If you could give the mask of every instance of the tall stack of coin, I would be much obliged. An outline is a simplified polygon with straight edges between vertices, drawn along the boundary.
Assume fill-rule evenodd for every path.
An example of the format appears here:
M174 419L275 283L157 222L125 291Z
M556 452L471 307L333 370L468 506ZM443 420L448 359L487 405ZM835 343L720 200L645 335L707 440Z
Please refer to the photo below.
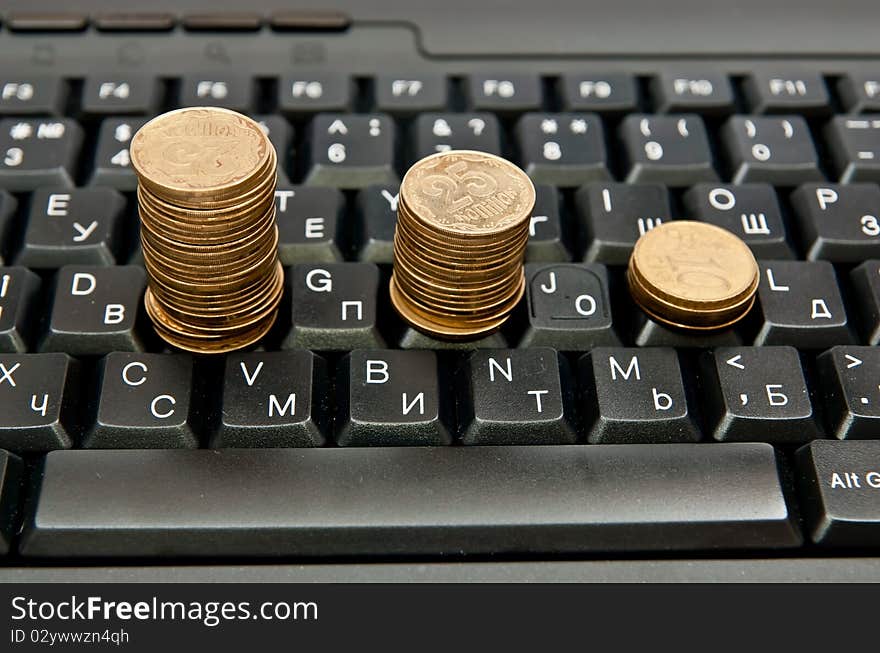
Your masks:
M505 320L524 292L523 258L529 234L528 227L535 200L534 186L522 170L500 157L476 151L449 151L426 157L413 165L403 179L398 200L398 218L394 241L394 267L390 288L392 302L399 313L411 326L433 337L451 340L473 339L496 330Z
M669 222L648 231L637 241L630 259L627 275L630 291L637 304L653 319L677 327L696 330L720 329L732 325L747 314L754 302L759 280L759 270L756 260L747 245L731 232L711 224L684 220Z
M218 353L242 348L260 339L274 323L283 289L283 271L277 256L278 234L275 221L276 152L257 122L233 111L217 108L190 108L167 112L144 125L131 140L131 161L138 177L138 196L143 256L148 278L145 306L158 334L169 343L184 350L206 353Z

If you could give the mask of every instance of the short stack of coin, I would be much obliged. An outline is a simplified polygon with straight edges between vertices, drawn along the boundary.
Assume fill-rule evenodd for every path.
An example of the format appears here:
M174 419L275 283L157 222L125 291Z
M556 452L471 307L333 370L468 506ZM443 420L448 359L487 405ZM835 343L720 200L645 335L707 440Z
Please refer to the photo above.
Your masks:
M675 327L692 330L706 330L719 329L733 325L748 313L754 302L759 280L758 264L747 245L731 232L711 224L682 220L665 223L648 231L636 242L627 271L627 280L633 299L652 319Z
M278 233L275 221L276 152L258 124L243 115L220 108L188 108L166 113L145 124L131 141L131 160L138 177L138 196L143 256L149 282L144 304L158 334L169 343L184 350L205 353L219 353L242 348L259 340L274 323L283 289L283 271L277 256Z
M524 292L523 258L529 234L528 227L535 200L535 190L527 175L514 165L499 157L476 151L449 151L426 157L412 166L403 179L398 202L398 218L394 241L394 269L390 287L391 300L399 313L411 326L435 338L451 340L474 339L492 332L502 325Z

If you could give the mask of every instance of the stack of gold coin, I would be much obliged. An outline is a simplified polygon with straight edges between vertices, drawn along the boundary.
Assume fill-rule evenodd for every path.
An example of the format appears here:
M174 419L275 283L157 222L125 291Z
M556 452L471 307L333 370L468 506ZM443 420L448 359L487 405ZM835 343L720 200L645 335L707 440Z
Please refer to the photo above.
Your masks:
M747 245L731 232L710 224L683 220L668 222L648 231L637 241L630 259L627 274L628 284L633 298L648 315L657 321L681 328L699 330L719 329L732 325L747 314L754 302L759 280L759 270L756 260Z
M217 108L186 108L164 114L145 124L131 140L131 161L138 177L138 196L143 256L148 278L145 306L158 334L169 343L184 350L206 353L218 353L242 348L260 339L274 323L283 289L283 271L277 256L278 234L275 221L276 152L257 122L233 111Z
M426 157L412 166L401 183L398 205L398 218L394 240L394 267L390 287L391 300L398 312L411 326L435 338L454 340L473 339L492 332L501 326L524 292L523 258L529 234L528 227L535 200L534 186L522 170L500 157L476 151L448 151Z

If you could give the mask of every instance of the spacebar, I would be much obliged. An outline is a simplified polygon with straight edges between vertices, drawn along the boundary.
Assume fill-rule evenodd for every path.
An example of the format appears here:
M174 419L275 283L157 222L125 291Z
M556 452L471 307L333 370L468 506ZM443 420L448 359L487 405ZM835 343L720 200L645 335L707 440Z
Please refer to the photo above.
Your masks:
M61 557L146 556L305 556L419 554L555 553L796 547L801 540L783 496L772 446L761 444L709 444L219 450L84 450L51 452L46 458L39 496L22 536L20 551L25 556Z

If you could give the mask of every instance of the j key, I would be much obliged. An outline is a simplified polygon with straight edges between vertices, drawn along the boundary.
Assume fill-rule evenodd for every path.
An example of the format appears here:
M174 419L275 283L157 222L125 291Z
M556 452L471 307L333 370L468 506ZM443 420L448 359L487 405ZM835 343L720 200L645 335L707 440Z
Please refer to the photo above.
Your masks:
M144 75L130 75L123 77L94 75L86 78L82 94L82 113L89 115L106 115L151 114L156 112L160 98L158 79Z
M823 178L818 166L818 157L806 122L799 116L771 117L756 117L732 116L723 126L721 134L731 166L733 183L762 181L777 185L795 185L802 182L819 181Z
M323 445L330 418L329 381L324 360L305 350L267 353L257 352L227 356L224 378L222 408L216 434L212 442L211 448L282 447L318 446Z
M357 115L333 114L319 114L312 121L310 131L310 148L306 184L332 186L343 188L362 188L371 184L396 183L397 179L394 164L395 127L390 118L383 114Z
M828 92L821 74L810 72L801 72L790 74L784 72L772 73L755 72L747 77L744 84L744 92L751 107L755 113L779 113L796 112L801 114L822 115L830 112L830 104Z
M254 107L255 86L254 81L249 75L238 75L222 74L218 75L204 74L184 75L180 83L179 105L184 107L197 106L218 106L241 112L248 112Z
M477 447L347 448L207 451L60 451L49 454L39 476L37 498L25 526L19 551L27 557L166 556L236 556L408 554L524 554L627 550L761 549L797 547L802 539L785 502L773 447L762 442L709 445L635 445L591 447L580 445ZM327 510L328 497L344 497Z
M810 537L815 543L832 546L856 546L861 547L880 544L880 473L877 463L880 458L880 441L827 441L817 440L797 451L797 468Z
M875 345L880 344L880 260L868 260L850 272L850 276L855 296L854 306L858 309L863 331L866 335L867 344Z
M101 383L94 424L83 439L83 448L195 448L199 443L192 429L190 412L195 412L191 400L193 368L191 356L181 354L149 354L114 352L103 358L100 373Z
M871 116L861 117L852 117L836 116L826 126L824 132L832 160L842 183L858 181L880 181L880 119Z
M0 266L4 261L4 253L8 253L8 239L10 239L12 228L13 216L17 207L17 201L13 196L0 188Z
M75 427L71 418L77 407L71 403L77 379L77 363L64 353L44 354L0 355L0 405L4 406L0 414L0 447L13 451L44 451L72 447Z
M399 197L399 187L395 185L374 185L360 191L357 197L357 211L361 235L358 260L368 262L389 264L393 262L393 240L397 217L397 209Z
M860 74L850 74L842 76L838 81L837 90L845 106L851 113L874 112L880 111L880 76L875 76Z
M32 334L32 323L37 307L36 303L40 286L40 279L36 274L22 267L0 267L0 353L24 353L31 343L29 341Z
M536 185L536 200L529 226L529 238L526 249L526 260L534 262L541 261L571 261L571 255L566 246L562 222L560 215L560 201L559 194L555 187L546 185Z
M378 266L368 263L331 263L327 264L302 264L293 266L290 275L292 314L292 328L285 341L285 348L304 348L321 351L328 350L348 350L354 347L385 347L377 326L377 298L380 279Z
M284 117L273 115L266 115L254 117L276 150L277 158L278 185L289 184L286 168L288 164L293 134L293 129Z
M559 82L559 92L564 109L571 111L592 111L602 113L622 113L636 111L638 104L638 95L634 77L624 74L611 73L590 75L570 74L563 75Z
M101 124L94 161L94 167L90 181L91 185L108 186L123 191L134 191L137 186L137 179L131 166L129 151L130 140L147 119L132 118L106 119Z
M575 186L594 180L610 180L607 164L607 157L601 123L597 115L572 113L564 114L542 113L530 113L523 116L517 124L517 136L522 166L535 183L545 183L560 186Z
M340 403L337 421L337 442L343 446L443 445L451 443L449 424L453 398L441 395L436 354L430 351L399 351L358 349L342 360L338 381Z
M724 74L708 74L692 76L663 73L652 80L651 87L657 112L697 112L702 114L723 115L731 113L734 107L734 96L730 80Z
M776 193L771 185L758 183L737 185L698 184L685 193L683 199L689 217L725 228L740 237L752 250L756 257L780 259L794 258L794 254L787 240L785 227Z
M823 261L812 262L796 261L762 261L758 295L761 326L755 340L756 345L787 344L807 349L818 349L840 344L851 344L853 340L834 269L830 263Z
M799 187L790 197L806 246L807 258L811 260L824 259L836 262L859 262L867 258L880 256L880 223L878 219L880 204L880 187L874 184L828 185L806 184Z
M33 268L55 268L67 264L114 265L121 215L126 202L121 194L110 188L71 189L41 189L33 193L23 247L17 259L17 264Z
M401 75L380 74L375 79L375 98L377 110L397 115L407 115L424 111L443 111L448 105L448 83L445 76L437 74Z
M664 186L645 184L634 185L626 184L597 184L593 183L579 189L575 196L577 212L588 245L584 261L594 261L611 264L626 264L636 240L648 230L670 219L671 211L668 194Z
M512 75L494 76L475 75L468 78L466 88L470 108L477 111L488 111L496 113L522 112L540 110L542 103L541 82L537 75L523 74L510 74Z
M0 450L0 555L4 555L10 551L12 539L18 519L18 509L22 468L21 459L8 452Z
M705 387L708 396L707 415L712 436L718 440L785 442L805 442L822 436L815 414L797 350L792 347L780 346L776 347L719 347L704 361L707 374Z
M72 186L75 166L83 136L81 126L69 119L5 119L0 121L0 187L13 191L29 191L41 186Z
M573 402L573 385L566 361L553 349L545 348L514 350L479 350L470 357L460 373L467 395L459 406L462 439L465 444L563 444L576 442L577 437L572 418Z
M527 325L520 347L550 346L563 351L586 350L598 345L618 345L619 343L612 326L612 316L609 297L607 271L603 264L527 264L525 268Z
M300 114L313 113L329 111L350 111L353 107L353 92L351 79L342 75L324 74L305 76L295 74L284 76L279 83L279 107L282 112L292 117L296 117Z
M474 114L420 114L415 121L415 161L433 153L455 149L466 149L482 151L497 155L501 155L501 131L496 116L488 113L478 113Z
M880 368L880 350L875 347L836 346L820 355L818 361L820 376L827 392L827 413L829 421L829 434L840 439L880 439L880 380L877 373Z
M713 159L705 127L701 118L694 114L681 114L666 116L648 116L639 113L626 117L620 127L620 135L625 147L625 155L628 165L627 182L657 182L680 186L700 181L714 181L719 178L713 166Z
M275 192L276 218L279 234L278 254L283 265L306 262L329 262L342 260L339 244L339 238L344 200L342 193L338 189L322 187L293 186L277 188Z
M75 355L100 355L115 351L137 351L143 348L136 326L145 286L145 273L141 267L131 266L98 267L84 266L64 266L59 271L55 282L54 301L48 331L42 344L42 351L62 351Z
M595 443L648 443L697 441L700 437L694 418L688 408L677 353L673 348L617 348L597 347L580 359L579 368L583 391L582 401L586 411L588 440Z
M61 78L51 76L33 76L29 77L6 77L0 80L0 115L54 115L60 112L64 98L64 90Z

